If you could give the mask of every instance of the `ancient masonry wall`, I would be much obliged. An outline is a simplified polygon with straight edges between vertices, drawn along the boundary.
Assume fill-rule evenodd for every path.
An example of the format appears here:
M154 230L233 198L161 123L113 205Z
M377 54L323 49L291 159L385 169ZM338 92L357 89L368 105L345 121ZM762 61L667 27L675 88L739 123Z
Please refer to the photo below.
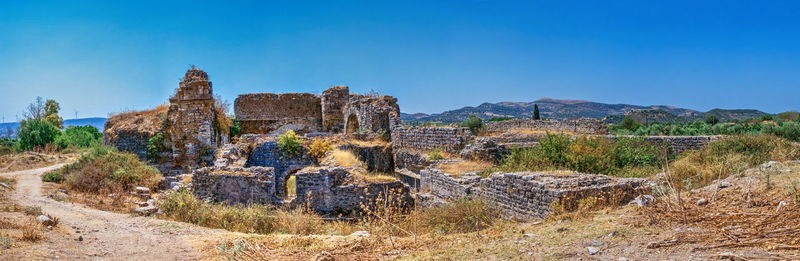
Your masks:
M274 204L273 196L275 188L274 179L274 169L269 167L233 168L222 169L210 167L194 170L192 180L192 188L193 192L198 198L207 199L213 202L223 202L229 204Z
M602 136L613 140L621 137L634 138L644 138L645 140L654 144L662 144L670 148L673 153L678 154L688 150L698 150L710 143L721 139L725 136L642 136L615 136L608 135Z
M147 154L147 146L148 140L155 134L152 133L131 130L127 131L119 131L115 133L115 138L111 139L108 135L104 135L103 144L113 146L121 151L125 151L130 152L136 154L140 158L146 158Z
M252 150L244 167L253 167L257 166L268 167L274 167L275 194L276 198L282 198L286 196L286 182L291 175L303 168L314 164L314 161L308 156L306 151L302 150L297 156L293 156L287 155L279 149L276 141L270 140L256 145Z
M199 69L192 67L184 76L174 96L170 98L170 103L167 118L166 132L169 136L169 140L172 150L173 160L176 166L188 171L209 164L213 159L213 149L217 147L220 140L219 135L213 127L216 116L215 112L212 85L206 73Z
M365 131L375 133L383 132L388 134L392 131L393 123L399 121L400 110L396 98L389 96L384 96L376 97L360 95L350 95L349 100L343 110L345 133L350 134Z
M433 168L429 168L420 172L421 180L421 190L428 190L431 194L440 198L451 200L468 197L483 198L516 219L545 218L551 211L552 202L560 201L568 209L574 209L577 205L577 200L588 197L593 196L613 204L621 204L627 202L640 193L644 185L645 179L617 179L602 175L587 174L557 175L531 172L515 173L495 173L487 178L482 178L474 174L467 174L459 176L448 174Z
M415 172L418 172L427 167L431 164L423 154L416 152L401 150L396 147L393 149L393 153L394 165L396 170L405 169Z
M354 144L345 144L338 147L339 149L353 152L361 162L365 163L368 171L371 172L392 173L394 170L394 163L392 145L359 146Z
M582 119L560 120L543 120L521 119L516 119L501 121L487 123L486 128L487 132L502 132L514 129L520 129L537 131L567 132L585 134L607 134L608 132L606 125L602 120L583 118Z
M474 137L468 128L438 127L396 127L392 132L392 141L395 149L419 151L430 151L438 148L446 152L456 154L462 150Z
M324 91L321 96L322 125L323 131L338 133L344 131L344 124L345 120L343 111L350 98L349 88L346 86L334 86Z
M331 215L356 213L373 208L378 204L384 204L401 209L410 209L413 205L413 198L411 198L409 188L399 181L358 185L353 184L345 185L349 175L346 169L339 168L329 169L321 168L297 174L297 196L295 204L310 208L318 213Z
M322 130L322 119L321 98L313 94L305 93L288 93L282 94L262 93L239 95L234 103L234 112L236 117L240 122L242 133L247 134L268 134L287 124L293 124L300 125L305 132L316 132Z

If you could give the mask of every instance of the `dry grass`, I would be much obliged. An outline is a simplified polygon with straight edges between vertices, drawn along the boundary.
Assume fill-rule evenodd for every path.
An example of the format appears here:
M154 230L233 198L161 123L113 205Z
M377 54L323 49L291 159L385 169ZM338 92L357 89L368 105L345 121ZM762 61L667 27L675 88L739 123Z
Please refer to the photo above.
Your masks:
M35 220L31 220L30 222L23 227L22 228L22 234L20 238L18 239L25 241L31 242L35 242L40 240L44 238L44 236L41 231L41 227Z
M800 250L800 209L797 194L797 185L800 166L794 165L791 173L749 170L741 177L731 177L725 180L731 187L720 189L713 185L701 189L659 198L656 203L640 210L641 226L672 226L679 225L697 228L683 232L663 247L670 247L693 243L700 244L693 250L706 250L750 248L772 251L795 251ZM705 205L694 204L701 198L710 202Z
M149 110L133 111L121 113L111 116L105 124L106 127L104 133L106 139L113 140L117 140L117 134L121 132L129 132L146 133L151 136L160 131L163 125L169 106L164 104Z
M330 154L323 162L331 162L337 165L349 168L354 167L362 166L362 162L358 160L358 159L352 152L343 150L335 149Z
M21 153L17 153L0 156L0 172L16 171L37 168L51 165L66 162L78 156L78 154L66 154L48 153L50 154L34 152L25 152Z
M479 161L463 160L464 161L449 162L443 163L436 165L436 167L446 173L451 174L455 176L459 176L464 174L473 172L476 173L481 172L495 166L491 163L483 161Z

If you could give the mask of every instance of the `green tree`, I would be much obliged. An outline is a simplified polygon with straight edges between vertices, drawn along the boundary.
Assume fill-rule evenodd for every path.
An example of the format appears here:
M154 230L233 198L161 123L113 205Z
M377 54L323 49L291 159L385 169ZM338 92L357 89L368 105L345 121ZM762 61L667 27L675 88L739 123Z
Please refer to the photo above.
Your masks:
M534 104L534 108L532 118L535 120L539 120L541 119L540 114L539 107L538 109L538 104Z
M709 124L710 125L715 125L715 124L719 123L719 119L714 115L708 115L705 119L705 123Z
M620 125L621 128L626 129L632 131L636 131L639 127L640 129L641 125L630 117L628 116L626 116L623 120Z
M18 138L18 146L23 150L29 150L37 147L41 147L47 144L53 143L55 140L61 133L57 127L42 119L31 119L22 121L17 132Z
M474 115L471 115L461 123L460 124L461 127L465 127L469 128L471 132L475 135L477 135L481 129L483 129L484 125L483 120Z
M61 129L63 128L63 119L58 115L60 108L59 103L52 99L48 99L44 106L44 119L58 128Z
M93 126L85 125L87 126L71 126L67 127L65 131L55 140L55 144L59 146L60 149L64 149L70 147L74 147L85 148L100 144L102 137L102 133L100 133L98 129Z

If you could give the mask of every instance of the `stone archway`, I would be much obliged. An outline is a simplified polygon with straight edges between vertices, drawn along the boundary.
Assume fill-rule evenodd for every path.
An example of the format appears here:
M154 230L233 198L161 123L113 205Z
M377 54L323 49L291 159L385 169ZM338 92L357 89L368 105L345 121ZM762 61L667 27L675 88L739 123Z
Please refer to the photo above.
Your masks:
M360 126L357 115L355 113L348 115L346 122L345 134L352 134L358 132L360 128Z

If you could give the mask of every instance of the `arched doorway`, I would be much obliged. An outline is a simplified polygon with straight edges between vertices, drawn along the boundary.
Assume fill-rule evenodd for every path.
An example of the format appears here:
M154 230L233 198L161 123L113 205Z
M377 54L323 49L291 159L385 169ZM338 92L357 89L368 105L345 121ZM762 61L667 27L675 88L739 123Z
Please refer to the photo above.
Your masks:
M360 125L357 118L356 114L350 114L347 119L346 122L346 134L352 134L358 132Z

